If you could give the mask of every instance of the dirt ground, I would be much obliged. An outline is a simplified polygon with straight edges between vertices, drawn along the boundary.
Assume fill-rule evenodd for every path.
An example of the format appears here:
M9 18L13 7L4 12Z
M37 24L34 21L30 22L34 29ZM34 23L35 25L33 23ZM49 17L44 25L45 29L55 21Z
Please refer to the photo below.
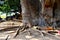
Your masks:
M34 28L30 28L23 31L21 31L20 27L24 24L20 22L18 22L14 21L16 22L8 21L6 22L0 23L0 40L60 40L60 38L51 34L49 34L43 31L46 31L44 30L38 30ZM13 24L13 25L12 26L12 24Z

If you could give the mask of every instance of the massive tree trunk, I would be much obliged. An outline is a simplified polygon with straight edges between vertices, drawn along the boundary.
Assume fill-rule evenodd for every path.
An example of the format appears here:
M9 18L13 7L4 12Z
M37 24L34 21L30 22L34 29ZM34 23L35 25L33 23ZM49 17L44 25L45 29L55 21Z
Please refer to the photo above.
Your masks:
M39 17L41 9L41 4L39 0L21 0L22 13L22 16L24 25L25 25L29 26L29 24L31 28L32 25L35 25L39 23L37 22L39 19Z

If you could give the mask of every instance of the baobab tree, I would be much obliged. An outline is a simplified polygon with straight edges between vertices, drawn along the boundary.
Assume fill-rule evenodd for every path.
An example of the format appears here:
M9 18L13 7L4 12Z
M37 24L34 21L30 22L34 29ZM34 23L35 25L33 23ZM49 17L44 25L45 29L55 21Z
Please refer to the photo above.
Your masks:
M55 8L54 7L55 0L20 0L21 4L22 12L23 23L26 25L30 25L30 27L33 25L37 25L38 23L41 27L41 25L45 25L46 24L45 20L43 16L44 14L49 15L51 17L55 16L52 14L55 12L53 12ZM47 21L48 20L50 19L51 22L51 19L51 18L48 19L47 17ZM43 15L41 15L42 13ZM48 21L48 22L49 22L50 21Z

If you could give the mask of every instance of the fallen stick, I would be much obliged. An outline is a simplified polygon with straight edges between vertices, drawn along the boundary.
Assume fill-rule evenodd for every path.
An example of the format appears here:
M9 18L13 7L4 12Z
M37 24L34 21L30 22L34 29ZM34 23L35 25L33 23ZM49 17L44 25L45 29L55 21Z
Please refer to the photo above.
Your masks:
M13 37L14 39L19 33L20 28L18 28L15 33Z

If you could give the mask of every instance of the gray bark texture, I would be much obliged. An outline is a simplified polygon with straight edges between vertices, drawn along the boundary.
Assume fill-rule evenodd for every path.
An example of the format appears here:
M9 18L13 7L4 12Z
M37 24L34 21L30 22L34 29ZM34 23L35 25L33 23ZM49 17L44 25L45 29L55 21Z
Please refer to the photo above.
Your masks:
M21 0L22 13L23 23L28 26L29 24L30 26L38 24L39 16L40 18L41 8L42 6L40 0Z

